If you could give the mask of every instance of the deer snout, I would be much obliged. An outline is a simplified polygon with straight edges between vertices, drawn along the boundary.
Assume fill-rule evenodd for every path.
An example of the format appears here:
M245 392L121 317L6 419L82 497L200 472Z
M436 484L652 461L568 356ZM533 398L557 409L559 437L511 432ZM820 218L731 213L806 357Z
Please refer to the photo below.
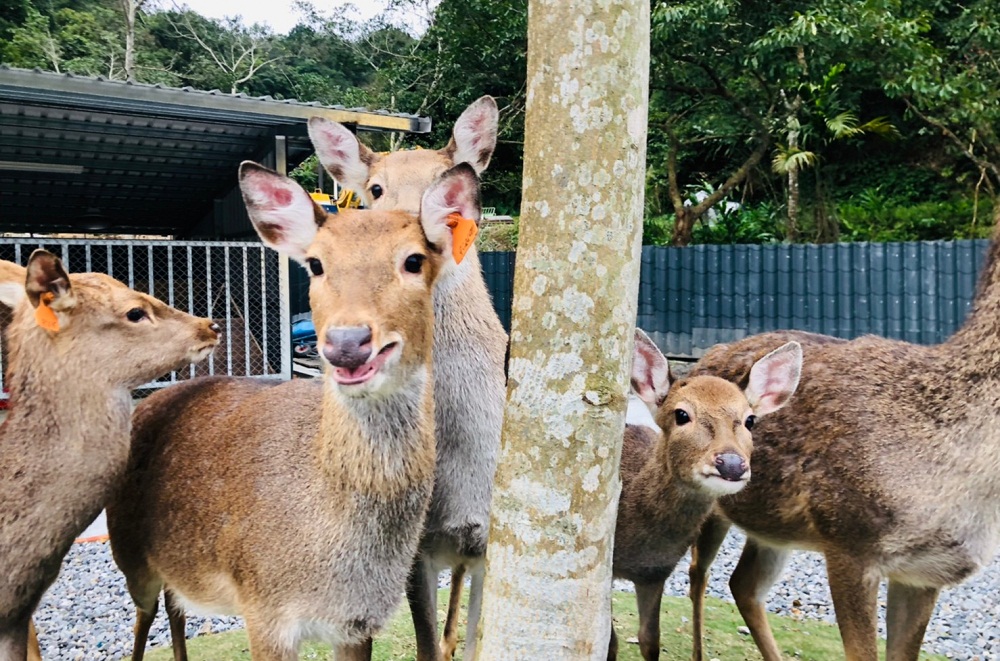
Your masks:
M359 326L355 327L337 327L327 330L325 343L322 350L324 356L331 365L351 370L356 369L362 365L370 358L372 351L372 335L370 326Z
M715 460L715 466L722 478L731 481L743 480L748 467L746 462L743 457L736 453L730 452L727 452L716 455Z

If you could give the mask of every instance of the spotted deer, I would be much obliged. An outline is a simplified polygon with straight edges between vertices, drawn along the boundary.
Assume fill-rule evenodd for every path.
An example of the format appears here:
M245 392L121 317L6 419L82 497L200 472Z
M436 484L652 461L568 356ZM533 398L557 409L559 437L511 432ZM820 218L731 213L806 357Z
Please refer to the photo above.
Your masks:
M697 535L718 497L740 491L750 480L751 431L757 420L783 407L794 394L802 364L802 350L796 341L783 344L758 360L751 368L748 384L742 390L730 382L714 376L697 376L674 381L665 357L643 331L636 328L632 375L633 390L650 409L660 432L645 426L627 425L623 442L620 469L622 485L614 541L613 576L634 582L639 613L639 648L644 661L659 659L660 643L659 618L664 584ZM608 656L609 661L617 658L617 638L612 628Z
M95 273L68 274L58 257L42 249L32 252L26 268L0 261L0 300L14 310L9 330L9 356L10 410L0 432L0 659L24 661L31 643L31 659L40 656L30 617L46 589L52 584L74 539L96 518L128 459L132 399L129 391L172 370L203 360L219 342L219 327L210 319L198 318L172 308L150 296L132 290L108 276Z
M920 346L869 335L848 341L797 332L767 333L711 349L696 366L694 374L714 374L743 384L750 366L769 346L792 339L802 343L805 364L795 401L756 428L753 462L755 478L743 491L718 501L724 519L713 519L697 540L691 571L692 595L699 609L708 569L731 521L749 536L730 582L733 596L765 660L781 660L781 650L765 618L765 597L794 548L823 552L833 601L847 660L877 660L877 593L882 578L888 578L887 625L887 660L916 660L940 589L968 578L992 559L1000 542L1000 328L1000 236L994 234L969 317L954 335L937 346Z
M133 659L140 660L163 587L176 658L186 659L183 608L239 613L245 618L253 660L295 660L302 639L323 639L335 645L337 659L368 659L372 640L401 600L432 492L435 461L433 382L431 363L433 336L433 286L452 250L451 214L473 217L479 212L478 179L467 163L446 171L424 193L420 212L349 210L328 217L294 181L247 161L240 168L240 185L252 222L264 243L304 265L310 272L310 302L325 370L321 380L295 380L278 385L245 378L201 378L155 393L136 408L132 456L125 480L107 507L112 550L138 609Z
M434 492L420 548L406 591L416 632L418 661L450 660L456 648L458 605L465 572L472 573L465 660L475 659L475 643L482 596L482 585L492 486L497 461L506 392L504 366L507 337L493 307L474 246L459 265L449 261L434 291L434 395L436 411L437 461ZM358 141L348 128L316 117L309 122L309 133L322 165L340 184L361 193L367 206L376 209L417 210L423 192L440 173L458 163L469 163L479 174L487 168L496 143L498 112L493 98L486 95L469 106L456 121L450 142L443 149L399 151L380 156ZM439 651L437 639L437 577L443 568L452 569L452 591L443 642Z

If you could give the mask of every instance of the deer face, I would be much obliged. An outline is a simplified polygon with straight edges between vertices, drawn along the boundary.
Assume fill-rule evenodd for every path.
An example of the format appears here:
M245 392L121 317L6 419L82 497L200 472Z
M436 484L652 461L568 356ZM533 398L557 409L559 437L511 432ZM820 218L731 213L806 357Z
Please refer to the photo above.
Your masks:
M801 369L802 353L799 343L791 342L764 356L752 367L747 388L741 391L735 384L714 376L699 376L677 381L671 378L668 363L658 348L641 330L636 329L632 384L637 394L649 407L663 435L657 451L660 459L665 462L672 476L712 495L719 496L739 492L750 478L751 431L757 419L779 409L787 403L797 387Z
M309 123L310 137L324 168L342 185L361 194L367 208L374 209L419 211L423 193L445 171L457 164L469 163L479 175L487 168L496 144L498 117L498 109L492 97L484 96L469 106L457 120L449 143L443 149L398 151L383 155L377 154L359 142L353 133L341 124L318 118L311 119Z
M153 297L133 290L109 276L97 273L67 274L58 257L44 250L36 250L29 259L26 270L8 263L0 272L0 279L7 273L22 276L20 291L11 280L0 285L0 300L16 309L15 327L20 334L40 326L45 332L44 336L36 332L29 341L52 343L52 351L72 362L77 371L91 379L103 379L118 387L134 388L171 371L205 359L218 344L220 329L212 320L193 316L175 309Z
M478 214L478 181L471 167L463 164L445 172L424 194L419 217L402 211L347 211L329 220L296 182L248 161L241 166L240 182L250 216L264 243L299 261L310 273L310 302L322 355L328 367L327 378L343 396L381 395L401 388L426 369L433 340L433 286L451 246L450 214Z
M750 458L753 444L750 430L754 422L754 414L743 392L734 384L717 377L703 376L674 382L656 414L656 421L667 439L665 460L669 461L672 475L712 494L723 495L739 491L750 478Z

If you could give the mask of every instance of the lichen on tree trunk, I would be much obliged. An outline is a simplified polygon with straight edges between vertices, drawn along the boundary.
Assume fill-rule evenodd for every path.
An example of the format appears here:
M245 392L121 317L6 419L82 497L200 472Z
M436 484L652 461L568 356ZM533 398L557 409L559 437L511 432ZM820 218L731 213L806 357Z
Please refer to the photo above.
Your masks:
M641 250L648 94L649 4L646 0L529 0L527 112L521 225L515 279L507 410L494 495L478 659L505 659L605 659L610 628L611 553L619 490L618 467L628 391Z

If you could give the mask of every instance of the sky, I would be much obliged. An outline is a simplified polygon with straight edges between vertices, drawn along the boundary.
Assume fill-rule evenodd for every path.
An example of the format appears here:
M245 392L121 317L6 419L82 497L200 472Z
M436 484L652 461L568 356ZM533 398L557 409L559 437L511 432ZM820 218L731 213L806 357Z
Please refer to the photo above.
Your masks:
M204 16L215 18L242 16L245 24L261 23L269 25L277 33L285 34L298 23L299 16L292 8L293 0L179 0L176 5L186 5L191 9ZM357 8L356 20L368 20L384 9L385 0L353 0L352 4ZM314 0L314 5L327 15L349 3L342 0Z

